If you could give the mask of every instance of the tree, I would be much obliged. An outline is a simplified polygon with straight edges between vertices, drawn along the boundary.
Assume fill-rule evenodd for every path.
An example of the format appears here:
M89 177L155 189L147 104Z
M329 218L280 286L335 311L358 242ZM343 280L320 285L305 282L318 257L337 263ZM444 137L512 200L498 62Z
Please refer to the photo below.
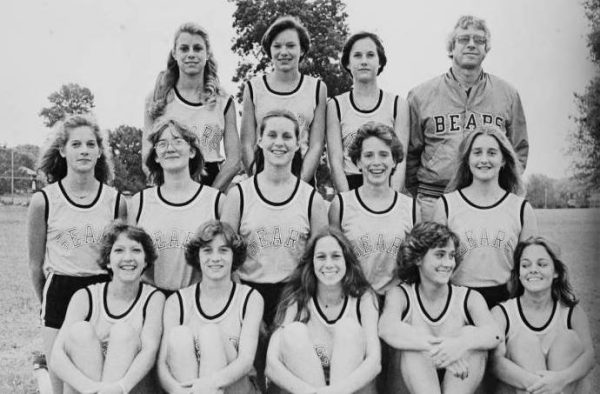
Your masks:
M37 159L37 154L35 151L39 152L39 147L32 145L20 145L12 148L5 146L0 146L0 194L10 193L11 189L11 179L14 174L14 188L16 192L30 191L33 178L30 174L30 170L35 170Z
M53 127L57 122L62 120L67 115L87 113L91 111L94 106L94 97L89 89L74 83L70 83L62 85L59 91L51 93L48 99L52 105L41 110L39 116L45 119L44 124L48 127Z
M227 0L236 4L237 8L233 15L233 25L236 36L232 50L241 57L233 81L237 83L242 82L265 70L270 62L267 55L263 53L260 44L262 36L272 22L279 17L285 15L291 15L296 17L304 24L311 36L311 48L300 66L301 72L320 78L327 84L329 96L337 95L351 88L351 79L340 65L341 50L348 35L348 27L346 21L345 3L341 0ZM237 96L241 100L243 88L241 83Z
M109 131L109 144L113 158L115 174L114 186L119 190L135 193L144 188L146 181L145 176L142 170L141 159L141 152L142 130L131 126L121 125L113 131Z
M584 94L575 94L575 99L578 109L579 115L574 118L578 127L571 135L569 151L572 157L572 167L575 177L582 183L586 184L590 191L597 188L600 184L600 76L595 76L586 88ZM591 32L588 36L588 47L590 51L592 60L600 72L600 0L585 0L584 6L591 28Z

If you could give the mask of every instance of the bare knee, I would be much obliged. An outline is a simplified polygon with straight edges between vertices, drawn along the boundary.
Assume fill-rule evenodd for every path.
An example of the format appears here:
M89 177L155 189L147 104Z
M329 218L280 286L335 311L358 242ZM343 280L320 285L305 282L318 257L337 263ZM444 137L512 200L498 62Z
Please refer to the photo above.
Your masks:
M89 322L85 321L80 321L72 324L67 330L66 343L67 346L74 346L79 347L88 345L98 340L96 333L93 327Z
M530 371L544 369L546 369L546 363L539 339L533 334L521 332L518 336L511 338L507 341L507 357L520 366Z
M138 348L140 339L138 334L131 325L124 322L118 322L111 327L109 338L109 343L130 344L135 344Z
M349 319L343 319L336 323L335 330L334 334L336 342L340 341L344 343L350 344L357 343L364 343L364 337L362 327L356 321Z
M281 330L280 337L280 349L283 354L293 354L297 352L305 351L306 347L306 342L309 342L309 336L307 327L305 324L298 322L293 322L288 324Z
M582 341L574 330L565 330L558 333L548 352L547 362L549 370L559 370L567 367L578 357L583 353L584 349Z
M193 334L190 328L186 326L178 326L171 329L166 339L167 341L167 348L169 353L176 352L176 353L188 351L195 348Z

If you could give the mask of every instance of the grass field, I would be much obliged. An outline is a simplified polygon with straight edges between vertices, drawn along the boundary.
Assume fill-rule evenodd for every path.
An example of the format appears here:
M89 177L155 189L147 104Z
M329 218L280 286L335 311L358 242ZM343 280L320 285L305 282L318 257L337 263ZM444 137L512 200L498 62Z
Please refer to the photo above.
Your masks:
M31 353L41 349L41 341L39 335L39 305L33 293L29 278L26 255L26 207L0 205L0 297L2 301L0 305L0 393L36 393L36 387L32 372ZM571 210L540 210L536 211L542 234L552 237L561 246L563 259L569 266L571 281L590 320L597 357L600 360L600 287L596 282L600 277L600 209ZM600 369L597 365L592 373L593 387L600 388Z

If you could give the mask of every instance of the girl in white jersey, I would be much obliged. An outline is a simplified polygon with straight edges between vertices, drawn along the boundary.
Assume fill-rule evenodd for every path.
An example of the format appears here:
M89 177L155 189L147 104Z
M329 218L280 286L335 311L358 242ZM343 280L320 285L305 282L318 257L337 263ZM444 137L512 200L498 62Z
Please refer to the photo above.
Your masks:
M279 386L292 393L336 393L340 392L365 393L374 393L374 380L380 370L380 348L377 333L378 308L375 296L361 271L360 265L347 239L334 228L316 235L308 246L300 264L296 269L286 289L277 314L276 322L280 329L273 334L269 345L267 363L267 376Z
M102 240L100 263L110 274L111 278L109 282L95 284L79 290L72 297L65 320L54 346L50 365L65 382L71 390L88 393L157 393L149 373L155 362L162 331L161 320L165 296L154 287L141 282L142 272L153 264L156 254L151 237L140 228L118 222L108 228Z
M209 221L202 225L186 247L186 259L189 264L200 268L202 275L200 282L176 292L167 299L164 316L164 333L158 363L158 371L163 388L170 393L219 393L244 394L258 392L249 378L255 354L263 308L263 298L252 288L232 281L231 275L244 261L246 246L241 238L228 224L217 221Z
M423 222L416 225L404 240L398 262L398 275L402 283L388 291L383 312L379 324L380 337L391 346L402 351L401 374L410 393L473 393L482 379L485 367L486 351L500 344L501 335L483 298L478 292L450 284L450 278L457 265L455 251L459 244L458 237L444 225L432 222Z
M584 379L594 365L594 349L588 319L573 293L567 277L567 267L560 259L556 248L548 240L541 237L531 237L517 244L514 257L515 264L510 276L511 299L496 306L492 311L500 327L505 333L506 339L494 352L493 362L495 375L513 389L509 392L525 393L590 393L589 379Z
M416 207L413 199L392 189L389 179L403 159L403 148L392 127L377 122L367 122L359 128L349 149L350 158L362 174L363 184L355 189L338 194L329 207L329 223L342 231L347 238L351 241L354 253L357 255L366 278L377 293L383 295L387 289L395 285L395 277L396 257L405 234L410 231L415 221Z
M90 115L73 115L58 124L53 138L41 158L39 169L46 174L49 185L32 196L28 216L28 235L29 265L35 293L41 302L42 332L46 357L50 359L54 340L63 322L70 298L77 290L93 283L108 280L105 269L98 264L99 244L105 227L116 217L126 215L126 207L118 192L105 184L113 177L109 159L97 121ZM62 382L49 370L55 394L62 394Z
M272 110L287 109L295 114L299 122L299 140L300 152L303 159L301 179L306 182L312 181L320 160L324 144L327 88L323 82L313 77L300 73L299 64L306 55L310 47L310 37L304 26L296 18L286 16L277 19L266 31L261 40L262 49L272 62L273 72L256 77L247 82L244 91L241 130L242 158L248 175L259 173L261 169L253 168L256 142L259 136L258 129L264 116Z
M149 153L151 147L146 137L150 134L157 119L161 117L173 118L183 124L197 136L200 149L204 159L206 172L202 178L202 182L224 192L239 169L240 157L240 143L237 130L235 105L232 97L227 95L220 85L217 73L217 66L207 32L199 25L192 23L185 23L179 27L176 33L172 49L169 53L167 69L159 74L154 90L146 100L143 148L143 158ZM221 154L223 145L225 157Z
M513 252L518 242L537 232L537 222L530 204L520 196L524 191L520 176L519 163L511 144L503 132L494 125L483 125L472 132L462 141L459 149L457 170L447 189L449 193L444 194L437 202L433 220L449 225L447 226L460 237L460 246L456 252L462 261L451 280L455 284L476 289L484 296L490 308L497 303L508 299L507 284L513 264Z
M164 119L155 124L153 132L148 138L152 148L147 157L146 162L153 182L158 186L141 191L131 199L130 220L146 230L152 237L159 257L151 269L147 270L144 275L144 280L165 291L167 295L171 292L188 286L199 280L199 267L187 265L185 261L185 248L200 223L218 218L221 193L216 189L200 183L200 176L203 166L203 159L196 136L182 124L172 119Z
M406 148L408 140L409 118L409 112L407 102L398 96L384 91L379 88L377 82L378 76L383 70L387 62L385 52L380 39L376 34L368 32L361 32L352 35L345 43L342 52L341 62L344 69L352 76L353 82L352 90L339 95L329 101L327 107L327 148L333 181L338 192L344 192L353 189L363 184L363 177L359 169L350 157L349 150L360 126L369 121L380 122L393 128L403 147L403 158L406 154ZM404 187L405 161L397 161L398 167L392 180L393 188L399 191Z

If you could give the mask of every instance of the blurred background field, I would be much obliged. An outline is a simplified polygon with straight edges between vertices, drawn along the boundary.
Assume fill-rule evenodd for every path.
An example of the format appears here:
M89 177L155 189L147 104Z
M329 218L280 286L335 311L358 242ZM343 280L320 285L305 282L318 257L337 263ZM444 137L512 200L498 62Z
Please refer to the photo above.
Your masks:
M39 305L33 293L29 277L26 254L26 207L17 205L0 205L0 296L1 300L0 305L0 393L36 393L36 386L32 371L32 353L41 350L41 342L39 334ZM598 283L600 276L600 208L586 209L536 210L541 232L556 241L561 247L563 260L568 264L571 282L590 320L598 360L600 356L600 287ZM600 388L600 369L597 365L592 373L593 387Z

